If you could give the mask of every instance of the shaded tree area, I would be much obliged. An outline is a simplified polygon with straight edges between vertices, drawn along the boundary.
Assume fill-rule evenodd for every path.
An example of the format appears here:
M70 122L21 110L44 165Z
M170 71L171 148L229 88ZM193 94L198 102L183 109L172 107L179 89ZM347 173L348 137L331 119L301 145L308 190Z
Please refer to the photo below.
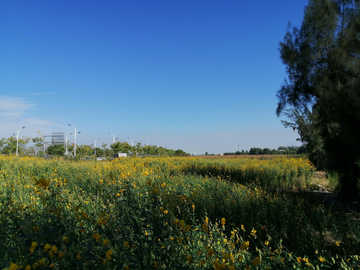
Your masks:
M315 153L317 148L323 150L326 157L324 164L329 171L336 171L341 175L340 184L341 194L350 199L357 195L358 189L358 180L360 176L360 168L358 164L360 160L360 24L360 2L352 0L310 0L308 5L305 9L304 19L300 29L289 26L284 39L280 44L281 59L286 66L287 78L277 93L278 100L277 115L286 115L291 121L284 125L297 129L301 138L307 145L309 150Z
M46 150L49 155L59 156L63 156L65 153L65 147L62 145L52 145L48 147L47 150Z
M249 150L243 151L245 150L233 152L225 152L224 155L291 155L302 154L306 153L306 148L303 146L281 146L276 149L264 148L253 147L248 151Z
M317 123L317 115L308 111L303 112L297 109L291 109L287 110L283 113L289 121L281 120L282 124L287 128L288 127L292 128L295 132L297 130L300 137L296 140L303 142L303 145L301 149L301 153L306 153L318 170L324 170L326 166L327 157L324 148L324 143L319 130L315 123Z

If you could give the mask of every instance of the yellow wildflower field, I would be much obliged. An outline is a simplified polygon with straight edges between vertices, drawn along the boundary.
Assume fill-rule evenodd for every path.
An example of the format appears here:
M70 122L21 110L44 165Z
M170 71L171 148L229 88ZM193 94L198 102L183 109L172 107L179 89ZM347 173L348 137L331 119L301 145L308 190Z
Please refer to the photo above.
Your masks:
M345 269L359 265L358 257L359 247L359 224L349 220L346 226L342 215L335 219L333 211L314 198L302 196L298 191L295 196L289 189L305 187L314 169L308 160L300 158L279 158L263 160L244 159L234 160L213 160L181 158L127 158L99 162L0 156L0 269L144 269L257 269L290 267L298 269L304 269L328 266ZM346 248L346 256L340 252ZM336 257L333 252L337 252L341 257Z

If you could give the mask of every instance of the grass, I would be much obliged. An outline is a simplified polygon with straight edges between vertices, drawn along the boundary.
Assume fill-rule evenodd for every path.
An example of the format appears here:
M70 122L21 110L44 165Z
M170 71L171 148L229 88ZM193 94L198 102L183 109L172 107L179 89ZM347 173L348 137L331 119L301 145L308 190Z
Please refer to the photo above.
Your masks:
M308 192L293 192L293 186L307 187L310 183L314 168L307 160L299 158L281 158L261 160L213 160L181 158L140 158L118 159L111 162L48 160L34 158L0 157L0 269L117 269L267 269L292 268L298 269L319 268L348 269L359 266L360 242L360 220L346 214L340 204L327 205L318 197Z

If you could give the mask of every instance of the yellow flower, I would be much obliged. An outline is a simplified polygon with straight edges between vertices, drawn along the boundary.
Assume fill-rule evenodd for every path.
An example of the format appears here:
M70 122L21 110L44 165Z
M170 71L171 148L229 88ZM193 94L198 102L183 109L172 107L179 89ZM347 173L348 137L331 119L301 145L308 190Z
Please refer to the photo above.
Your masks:
M62 236L62 241L66 242L67 244L68 240L68 237L64 236L63 238Z
M25 270L31 270L31 265L27 265L25 268Z
M45 263L45 258L43 258L38 261L39 265L44 265Z
M246 242L244 241L241 246L240 248L243 250L245 250L249 248L249 241Z
M80 255L81 254L77 254L76 258L77 260L81 260L82 259Z
M124 243L125 248L126 247L129 248L129 244L126 240Z
M209 249L207 253L208 255L206 256L210 257L214 255L215 253L216 252L212 249Z
M9 268L7 269L12 270L17 270L19 267L17 264L11 263Z
M58 255L60 259L62 259L64 255L64 252L60 251Z
M192 208L194 212L195 209L195 205L193 203Z
M102 236L98 233L96 233L93 235L93 239L94 237L98 243L99 241L101 237Z
M180 228L183 229L185 225L185 221L183 220L181 220L180 223Z
M296 257L298 263L301 263L302 258L300 257Z
M155 194L159 194L159 190L157 188L153 188L151 191L151 193Z
M221 264L217 258L213 263L214 264L214 268L217 270L225 269L226 267L226 265L222 263Z
M51 248L51 249L55 255L57 253L58 249L54 244Z
M253 265L256 266L260 264L261 262L261 261L260 257L256 257L253 262Z
M191 255L187 255L188 264L189 262L190 264L193 260Z
M111 257L112 254L113 256L113 252L110 248L106 253L106 256L108 260L109 260L113 259Z
M230 258L231 255L228 253L224 254L222 254L223 259L226 261Z
M265 243L265 245L269 245L269 241L265 241L264 245Z
M180 220L176 218L175 221L172 222L176 225L178 225L180 221L178 221Z
M47 252L51 247L51 245L50 244L46 244L44 247L44 252Z
M255 235L257 231L254 229L253 228L250 234L250 235L255 236Z
M335 242L335 245L338 246L340 245L340 242L336 241L338 242Z
M109 241L108 239L104 239L103 242L103 246L106 247L108 245Z
M224 226L226 222L226 220L227 219L223 218L221 220L221 225Z
M327 261L321 256L318 258L320 262L322 262Z
M30 254L34 254L33 253L37 245L37 243L36 242L32 242L30 249L29 247Z

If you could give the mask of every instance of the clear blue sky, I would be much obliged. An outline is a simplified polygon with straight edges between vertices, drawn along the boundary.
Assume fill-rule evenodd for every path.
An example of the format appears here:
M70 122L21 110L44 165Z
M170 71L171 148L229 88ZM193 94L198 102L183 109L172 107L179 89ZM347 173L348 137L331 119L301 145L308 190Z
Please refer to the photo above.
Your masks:
M192 154L231 152L252 147L273 148L284 145L299 145L297 132L284 128L275 113L277 102L276 93L286 77L285 68L280 59L279 42L283 40L289 20L295 26L300 26L307 0L260 0L256 1L198 0L161 0L55 1L44 0L30 1L10 1L0 0L0 138L9 137L23 126L19 136L37 137L37 130L44 134L61 131L69 135L73 130L68 124L75 126L80 133L77 138L78 144L91 144L99 137L98 145L112 142L111 132L122 141L131 142L128 137L137 142L183 150ZM69 136L69 141L73 143L73 136Z

